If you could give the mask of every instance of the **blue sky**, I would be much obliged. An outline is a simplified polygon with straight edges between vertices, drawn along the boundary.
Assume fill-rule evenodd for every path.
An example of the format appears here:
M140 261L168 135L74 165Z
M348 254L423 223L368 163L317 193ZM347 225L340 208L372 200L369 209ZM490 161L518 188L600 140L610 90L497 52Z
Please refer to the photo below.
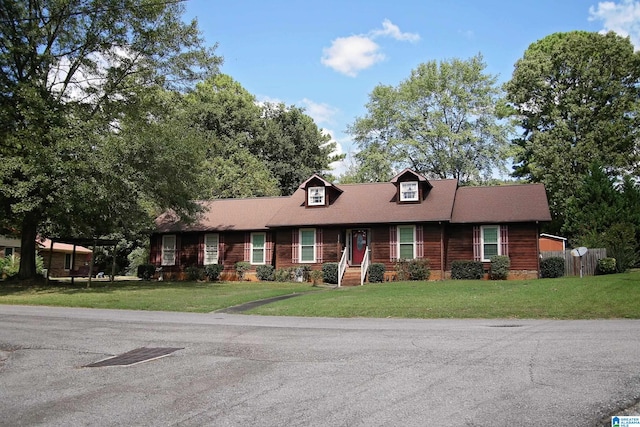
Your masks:
M315 1L271 0L237 0L231 1L187 0L185 19L196 18L208 45L219 44L216 52L224 58L222 72L231 76L260 101L271 101L304 107L307 113L338 142L341 152L348 153L357 149L346 132L347 126L365 113L369 94L377 84L396 85L406 78L418 64L433 60L467 59L481 52L487 65L486 71L497 76L501 83L509 80L515 64L530 44L552 33L576 30L599 31L612 30L630 38L640 48L640 1L622 0L600 2L592 0L546 0L528 1L506 0L393 1L371 0L364 1L336 0Z

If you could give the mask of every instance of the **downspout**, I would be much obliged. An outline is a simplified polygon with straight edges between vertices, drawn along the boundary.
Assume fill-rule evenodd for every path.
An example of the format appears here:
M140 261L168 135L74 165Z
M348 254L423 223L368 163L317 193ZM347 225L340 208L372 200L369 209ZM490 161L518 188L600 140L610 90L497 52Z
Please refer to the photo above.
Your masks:
M540 258L541 254L540 247L540 228L539 221L536 221L536 241L537 253L536 257L537 267L537 277L540 278ZM563 244L564 246L564 242L563 240Z
M71 282L72 286L74 283L75 267L76 249L76 245L74 242L72 253L71 264L70 268Z
M444 225L441 221L440 224L441 228L440 243L440 251L441 249L440 259L441 281L445 279L445 268L444 261L445 263L444 246Z
M49 259L48 261L47 276L46 274L47 285L49 284L50 274L52 264L53 250L54 241L52 238L50 241Z

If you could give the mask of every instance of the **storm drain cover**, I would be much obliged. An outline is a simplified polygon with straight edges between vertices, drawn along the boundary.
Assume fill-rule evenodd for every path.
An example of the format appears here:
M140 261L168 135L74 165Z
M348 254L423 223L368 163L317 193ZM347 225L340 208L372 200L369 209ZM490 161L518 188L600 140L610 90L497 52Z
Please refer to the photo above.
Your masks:
M164 357L183 348L150 348L142 347L123 354L102 360L85 366L86 367L96 367L119 366L128 366Z

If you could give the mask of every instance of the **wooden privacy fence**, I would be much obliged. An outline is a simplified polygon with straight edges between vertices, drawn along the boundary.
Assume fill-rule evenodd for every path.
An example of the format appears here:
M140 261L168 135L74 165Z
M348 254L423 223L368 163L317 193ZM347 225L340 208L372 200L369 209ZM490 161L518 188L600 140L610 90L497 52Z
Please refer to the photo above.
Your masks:
M571 250L566 250L564 251L541 251L540 253L541 259L553 257L560 257L565 259L565 276L580 276L580 257L575 257L571 255ZM606 258L606 248L595 248L593 249L588 249L588 252L582 257L583 273L585 275L595 275L597 263L598 259Z

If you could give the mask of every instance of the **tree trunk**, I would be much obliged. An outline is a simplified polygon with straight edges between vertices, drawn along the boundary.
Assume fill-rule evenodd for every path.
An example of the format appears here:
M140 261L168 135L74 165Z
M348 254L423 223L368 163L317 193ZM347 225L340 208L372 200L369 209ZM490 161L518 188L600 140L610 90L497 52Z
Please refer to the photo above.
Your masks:
M27 213L22 223L21 238L21 243L20 266L18 276L19 279L32 279L37 276L36 267L36 244L38 220L37 214L31 213Z

